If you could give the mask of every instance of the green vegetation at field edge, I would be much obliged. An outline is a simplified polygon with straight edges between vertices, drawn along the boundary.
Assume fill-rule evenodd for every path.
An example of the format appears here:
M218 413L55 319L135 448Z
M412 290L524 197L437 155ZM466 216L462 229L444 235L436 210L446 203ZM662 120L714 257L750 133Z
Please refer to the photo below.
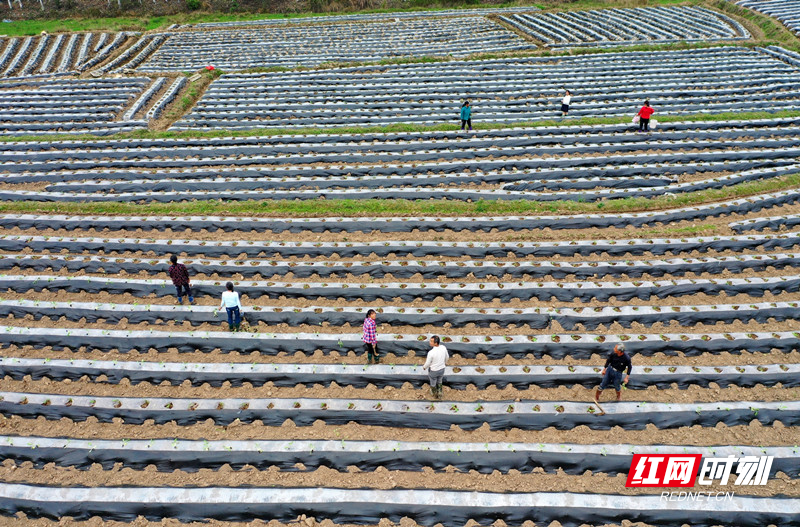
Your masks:
M544 11L549 12L581 11L588 10L623 8L650 7L665 6L685 6L702 5L705 0L598 0L575 0L571 1L555 0L540 0L537 6Z
M144 31L147 19L132 17L118 17L116 18L98 18L46 20L33 19L0 24L0 34L11 36L27 36L36 35L45 30L49 33L87 31Z
M800 38L785 26L777 20L746 8L744 8L726 0L715 0L706 5L734 18L742 19L758 28L763 34L763 39L756 38L757 43L762 46L771 45L779 45L785 48L800 52Z
M800 187L800 173L772 179L745 183L725 188L652 198L630 198L589 203L568 201L540 202L526 200L469 202L446 200L392 200L388 199L352 200L283 200L237 201L211 200L171 203L152 203L140 204L128 202L76 203L9 202L0 204L0 213L59 214L82 215L164 215L168 216L193 215L304 217L354 216L359 217L388 216L462 216L591 214L602 213L613 214L643 212L698 205Z
M650 6L706 6L746 19L759 26L767 39L798 49L798 40L796 36L776 20L743 8L724 0L578 0L565 2L560 0L546 0L535 3L525 0L513 0L500 3L489 3L464 1L449 2L441 0L413 0L403 8L384 8L353 11L334 11L283 13L248 13L190 12L159 16L127 16L100 18L33 19L0 24L0 34L15 36L35 35L44 30L50 33L73 31L116 31L120 30L149 31L163 28L173 24L193 24L209 22L243 22L268 19L301 18L318 18L346 14L359 14L489 8L527 6L553 12Z
M120 30L141 31L148 31L166 27L173 24L193 24L211 22L245 22L255 20L333 16L347 14L369 14L395 12L434 11L453 9L470 9L491 8L532 5L525 1L511 1L496 3L471 2L467 1L450 3L434 0L417 0L410 7L373 9L354 11L301 12L293 13L227 13L191 12L160 16L126 16L101 18L32 19L0 24L0 34L11 36L22 36L35 35L45 30L50 33L76 31L116 31Z

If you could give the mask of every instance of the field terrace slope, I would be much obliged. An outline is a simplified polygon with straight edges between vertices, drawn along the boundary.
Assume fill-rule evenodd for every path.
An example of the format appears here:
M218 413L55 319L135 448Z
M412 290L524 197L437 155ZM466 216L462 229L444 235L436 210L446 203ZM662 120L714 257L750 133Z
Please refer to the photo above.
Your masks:
M0 332L0 410L11 426L0 442L3 514L97 516L108 521L147 518L279 518L286 523L298 516L373 524L378 515L405 515L422 526L435 514L427 499L446 499L459 518L513 518L472 501L529 496L518 517L585 520L584 505L646 507L648 523L716 517L748 503L750 508L735 525L763 525L789 518L797 498L797 447L792 447L800 416L796 393L800 345L797 317L800 236L796 233L736 235L725 218L704 220L713 227L711 236L644 238L636 228L538 232L527 218L505 218L510 229L501 233L459 228L459 220L411 219L437 228L392 232L402 218L385 223L332 218L332 224L352 230L313 230L325 219L5 216L0 221L8 234L0 238L3 328ZM657 452L775 456L765 486L738 487L732 503L669 511L651 504L660 494L623 487L631 453ZM591 400L605 353L616 343L625 343L636 363L623 403L601 402L605 416ZM425 377L419 366L429 334L441 334L451 354L443 401L427 401ZM248 330L230 335L218 313L218 292L227 279L243 294ZM195 305L176 304L166 271L165 255L177 252L192 272ZM377 309L382 365L364 365L360 328L367 307ZM124 150L129 157L158 159L165 148L181 149L174 140L130 140ZM345 517L331 511L331 502L345 490L358 514ZM546 510L552 491L576 507ZM40 144L41 162L59 162L53 145ZM797 204L772 206L771 215L796 214ZM93 148L73 142L70 155L77 159ZM335 151L343 140L319 136L318 141ZM86 501L85 486L111 501ZM114 139L97 143L112 160ZM623 510L604 516L613 522L632 517ZM292 507L290 499L306 500L303 514ZM769 130L765 123L751 123L751 134ZM236 139L223 139L210 148L236 145ZM164 231L143 236L149 222ZM693 221L677 220L674 229L690 227ZM168 495L178 504L168 508L160 499ZM241 500L262 503L245 511ZM470 503L456 489L470 489ZM402 507L384 504L401 496Z
M565 88L573 91L569 116L587 117L633 115L648 97L659 115L792 109L800 107L797 88L800 69L768 53L731 47L677 51L613 53L599 55L521 58L341 68L313 71L224 75L212 83L192 111L172 126L172 130L241 129L268 127L378 126L400 123L434 125L458 122L460 101L471 100L473 125L479 127L481 122L507 122L552 119L560 115L560 100Z
M784 48L726 48L385 65L221 77L177 128L217 130L208 137L139 135L2 141L0 164L0 523L14 527L117 527L120 521L143 527L195 521L246 527L361 525L380 526L546 525L623 524L753 527L795 525L800 507L800 230L800 117L661 122L651 134L637 133L629 118L648 96L660 115L800 109L800 67ZM193 84L185 77L113 77L135 65L167 64L168 35L155 32L92 66L99 77L0 81L2 133L95 131L145 127ZM673 503L662 500L662 488L625 487L633 453L736 457L730 482L677 490L719 493L726 499ZM520 13L510 10L340 16L315 25L316 36L347 24L388 28L483 27L485 15ZM223 132L237 128L452 123L464 97L473 100L476 132L426 131ZM296 33L314 54L307 22L272 21L175 28L169 39L217 35L265 35ZM633 367L619 403L611 387L594 401L606 355L619 343L632 355ZM565 86L574 90L572 116L626 116L615 124L522 127L513 123L553 117ZM450 352L441 400L434 400L421 364L437 334ZM52 69L63 48L88 55L95 41L64 36L54 49L32 39L26 47ZM245 321L232 333L219 299L229 280L241 296ZM375 309L381 364L367 364L361 326L369 309ZM172 254L188 267L193 301L177 298L167 267ZM735 485L736 473L767 455L773 463L755 485ZM404 53L423 51L408 39Z
M722 14L700 7L677 6L673 7L652 7L545 13L535 13L504 15L499 19L507 24L552 48L583 47L604 47L648 43L693 42L748 39L751 35L741 24Z
M133 119L134 115L124 115L123 111L148 92L147 88L157 81L144 77L110 78L91 78L81 79L57 77L51 78L0 80L0 135L38 135L62 133L105 135L148 127L145 119Z
M476 53L493 53L535 49L535 45L526 41L494 22L482 17L450 17L446 18L418 18L393 21L352 22L333 24L262 26L252 28L178 32L171 35L155 53L137 69L141 72L176 72L197 70L210 64L227 72L253 68L314 66L327 62L369 62L398 57L429 56L449 56L461 57Z
M736 4L773 17L777 19L796 34L800 36L800 1L796 0L739 0Z
M210 22L182 25L181 28L216 28L254 26L286 25L340 22L393 21L432 18L473 16L471 17L480 17L512 13L538 11L535 6L518 6L501 8L497 7L461 9L419 10L378 13L347 14L310 17L268 18L266 19L241 21Z
M61 75L83 71L106 59L132 41L135 34L127 32L114 33L100 32L89 32L85 33L64 33L52 35L45 34L37 37L9 37L0 38L0 77L24 77L54 75Z
M42 143L6 142L0 157L0 199L7 201L41 201L68 202L108 201L171 202L198 199L257 200L268 199L391 199L512 200L588 202L615 199L653 197L727 189L743 183L764 182L800 173L795 137L800 127L796 119L766 119L745 121L668 122L654 135L639 134L629 125L567 126L488 130L467 136L453 132L292 135L189 139L107 139ZM738 149L727 147L734 140Z

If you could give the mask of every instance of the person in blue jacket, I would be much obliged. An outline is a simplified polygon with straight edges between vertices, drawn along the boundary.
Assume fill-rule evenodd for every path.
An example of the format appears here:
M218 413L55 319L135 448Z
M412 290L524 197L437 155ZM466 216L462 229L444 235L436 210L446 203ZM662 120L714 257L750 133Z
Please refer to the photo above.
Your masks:
M472 131L471 118L471 108L470 103L467 99L463 104L460 111L461 126L461 130L464 130L467 125L470 131Z

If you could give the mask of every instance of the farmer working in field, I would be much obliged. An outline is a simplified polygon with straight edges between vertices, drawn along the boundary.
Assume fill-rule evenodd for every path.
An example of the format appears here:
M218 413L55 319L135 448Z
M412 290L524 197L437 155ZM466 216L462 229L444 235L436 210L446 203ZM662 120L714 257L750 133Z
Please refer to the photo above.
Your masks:
M442 386L446 365L449 355L445 346L441 344L440 337L436 336L430 336L429 343L432 349L428 352L426 361L422 367L423 369L428 371L432 397L436 399L442 399Z
M229 329L231 331L239 331L242 319L242 306L238 292L234 291L234 284L231 282L226 282L226 291L222 293L220 308L225 308L227 313Z
M178 262L177 256L173 254L170 258L171 265L168 269L168 273L171 278L176 290L177 299L179 304L183 304L183 295L187 296L189 303L193 303L194 301L190 286L190 278L186 266Z
M376 320L377 314L374 309L369 309L363 324L363 335L362 339L364 343L364 348L367 355L367 364L373 363L377 364L380 363L377 346L377 327Z
M623 384L622 375L627 370L624 381L625 385L629 381L629 377L632 370L632 363L629 355L625 353L625 349L624 345L620 343L615 346L613 351L609 354L602 372L603 378L600 385L595 394L595 402L598 402L602 391L610 385L614 386L617 396L617 401L621 400L621 385Z

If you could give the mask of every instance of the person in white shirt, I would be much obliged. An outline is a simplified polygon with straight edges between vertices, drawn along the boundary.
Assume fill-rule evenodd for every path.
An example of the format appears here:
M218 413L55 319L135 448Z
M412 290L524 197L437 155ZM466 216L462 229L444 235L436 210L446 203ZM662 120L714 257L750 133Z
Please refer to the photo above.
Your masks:
M432 349L428 352L426 361L422 369L428 370L432 396L437 399L441 399L442 395L442 384L447 360L449 356L448 352L445 346L440 344L440 338L437 336L432 336L429 340Z
M224 307L227 312L229 328L230 331L237 331L240 329L241 321L241 314L242 308L238 292L234 292L234 287L232 282L226 282L226 289L228 290L222 293L220 308Z
M571 99L571 94L569 90L565 90L565 94L561 102L561 107L562 117L566 117L569 110Z

